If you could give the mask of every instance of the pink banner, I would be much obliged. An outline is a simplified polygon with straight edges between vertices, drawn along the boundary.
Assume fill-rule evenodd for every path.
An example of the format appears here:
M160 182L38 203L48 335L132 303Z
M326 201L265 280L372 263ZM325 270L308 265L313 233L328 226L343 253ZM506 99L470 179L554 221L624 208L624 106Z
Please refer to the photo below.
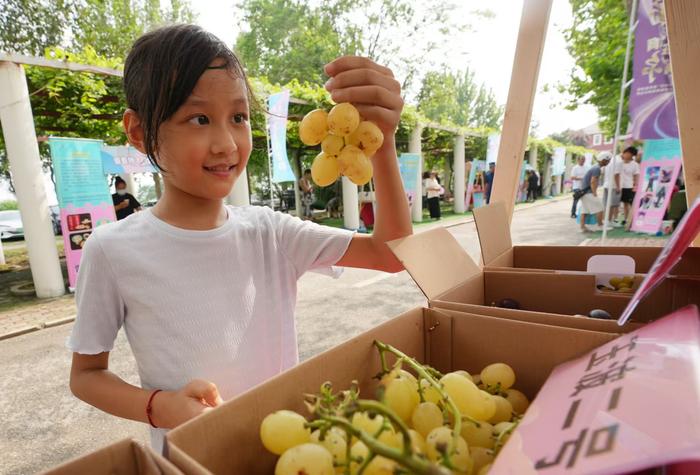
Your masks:
M668 139L664 140L650 140L645 142L644 153L640 168L640 174L633 204L631 231L652 234L656 234L660 229L674 189L682 164L680 143L678 139Z
M116 221L115 213L113 203L102 203L96 206L91 204L79 207L69 206L61 209L60 213L62 232L64 239L64 249L69 277L70 286L74 288L77 281L77 275L83 248L88 237L90 236L94 229L104 224Z
M560 365L554 370L526 413L519 426L500 453L489 473L518 475L541 474L620 474L700 459L700 318L697 307L689 306L631 333L617 339L576 360Z

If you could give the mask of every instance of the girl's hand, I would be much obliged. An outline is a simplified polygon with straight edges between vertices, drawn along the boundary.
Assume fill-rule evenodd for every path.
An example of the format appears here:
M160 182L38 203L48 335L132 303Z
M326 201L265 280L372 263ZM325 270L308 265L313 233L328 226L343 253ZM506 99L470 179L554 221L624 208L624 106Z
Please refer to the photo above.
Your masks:
M222 403L217 387L213 383L203 380L194 380L178 391L164 391L156 395L152 403L153 412L152 419L157 427L171 429L185 422Z
M393 135L398 125L404 102L401 96L401 87L390 69L380 65L367 58L355 56L344 56L333 61L325 66L325 71L330 77L325 86L331 94L331 98L337 103L350 102L357 108L363 118L377 124L385 135Z

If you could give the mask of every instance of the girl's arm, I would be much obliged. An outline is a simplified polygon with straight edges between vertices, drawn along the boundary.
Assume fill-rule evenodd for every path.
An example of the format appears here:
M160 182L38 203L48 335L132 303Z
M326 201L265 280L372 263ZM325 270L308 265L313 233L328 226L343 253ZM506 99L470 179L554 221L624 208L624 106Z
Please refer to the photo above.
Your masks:
M113 415L137 421L148 423L146 408L153 391L140 388L127 383L108 369L109 351L94 355L73 353L73 357L70 378L70 389L76 397L95 407ZM212 383L201 380L194 380L178 391L161 391L153 398L151 418L156 426L169 429L179 425L221 402L216 386Z
M403 106L400 84L394 79L392 71L366 58L351 56L344 56L326 65L326 73L332 78L325 84L335 103L350 102L355 105L363 118L377 124L384 134L384 144L372 158L377 206L377 214L373 234L354 236L345 254L337 264L341 266L356 267L395 272L403 271L403 266L389 249L386 242L412 234L412 226L407 199L400 176L395 145L395 133Z

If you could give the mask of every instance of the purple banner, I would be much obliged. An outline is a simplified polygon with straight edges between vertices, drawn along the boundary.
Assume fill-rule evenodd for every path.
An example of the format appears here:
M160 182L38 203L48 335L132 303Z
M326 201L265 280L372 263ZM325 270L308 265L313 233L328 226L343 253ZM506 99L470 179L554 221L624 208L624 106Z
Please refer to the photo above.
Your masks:
M640 0L639 4L638 25L635 32L635 39L632 87L629 104L633 139L654 139L675 138L679 137L673 90L668 40L663 0Z

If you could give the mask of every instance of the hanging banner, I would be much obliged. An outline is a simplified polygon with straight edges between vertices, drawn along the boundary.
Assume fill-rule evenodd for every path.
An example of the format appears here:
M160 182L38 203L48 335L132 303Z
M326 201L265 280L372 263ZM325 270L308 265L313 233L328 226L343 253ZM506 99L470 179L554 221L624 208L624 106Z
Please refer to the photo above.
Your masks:
M485 187L484 178L484 174L487 168L487 161L483 160L472 160L467 185L467 191L465 201L465 207L467 210L483 206L484 202L484 191Z
M487 149L486 163L496 163L500 146L501 134L492 134L488 136Z
M663 0L640 0L639 4L638 25L635 31L635 39L633 69L633 82L629 102L630 114L632 121L632 137L636 139L659 139L679 137L673 89L667 31Z
M584 155L584 167L585 167L589 169L592 167L593 161L593 154L589 152L586 152Z
M554 149L554 153L552 159L552 176L559 176L564 174L566 169L566 147L558 147Z
M128 146L103 146L101 150L102 165L104 174L113 174L150 173L158 172L150 162L147 156L139 151L135 147Z
M276 183L293 181L295 182L296 178L289 163L286 146L286 132L288 108L290 93L288 89L279 93L268 96L268 108L269 112L267 121L269 148L268 148L271 160L272 176L272 181Z
M422 198L418 193L419 188L418 184L421 159L420 154L410 153L402 153L399 157L399 165L400 173L406 195L409 203L409 207L416 206L422 206Z
M67 139L51 137L49 143L56 182L56 186L69 280L69 287L75 288L82 250L93 229L103 224L116 221L115 211L104 172L101 155L102 141L83 139Z
M660 230L665 213L670 202L672 192L682 165L680 141L676 139L667 139L663 140L650 140L645 142L644 152L640 168L640 179L637 186L632 211L633 221L631 227L632 231L651 234L655 234Z

